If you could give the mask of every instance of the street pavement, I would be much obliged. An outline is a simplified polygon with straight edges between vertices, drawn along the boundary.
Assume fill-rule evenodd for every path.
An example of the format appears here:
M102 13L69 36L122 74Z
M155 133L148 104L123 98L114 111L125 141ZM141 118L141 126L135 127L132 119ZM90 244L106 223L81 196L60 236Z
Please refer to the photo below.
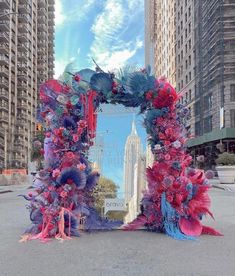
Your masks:
M26 192L26 186L15 186L5 188L14 192L0 193L0 276L58 276L66 275L81 276L138 275L196 275L231 276L235 275L235 188L231 192L213 188L211 192L212 208L216 221L207 218L205 223L214 227L223 233L224 237L202 236L196 241L178 241L164 235L142 231L124 232L120 230L87 234L83 233L81 237L61 243L55 240L45 244L35 241L19 243L20 235L29 224L28 212L25 208L25 203L23 199L16 196L20 193ZM2 186L0 190L5 191Z

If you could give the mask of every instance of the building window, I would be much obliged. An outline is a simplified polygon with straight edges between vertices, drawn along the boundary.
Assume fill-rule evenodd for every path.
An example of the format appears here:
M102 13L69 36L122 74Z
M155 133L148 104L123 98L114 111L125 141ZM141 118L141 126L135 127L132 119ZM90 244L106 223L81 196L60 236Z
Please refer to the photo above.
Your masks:
M183 59L183 49L181 52L181 59Z
M185 13L185 22L187 22L187 13Z
M188 60L186 60L185 63L185 67L187 70L188 66Z
M185 44L185 51L187 54L187 44Z
M188 8L188 14L190 18L191 15L191 7Z
M230 99L231 101L235 101L235 84L231 84L230 87Z
M230 115L231 127L234 128L235 128L235 109L231 109L230 111Z
M186 85L188 82L188 75L187 74L185 79L186 81Z
M198 136L202 133L201 132L200 122L196 122L195 125L195 135Z
M178 54L178 61L180 64L180 54Z
M212 116L210 116L204 119L204 132L206 133L212 131Z
M183 80L181 80L181 90L183 87Z
M191 48L191 38L188 43L189 43L189 51Z
M191 54L189 57L189 66L191 66Z
M204 111L208 111L212 109L212 94L210 94L204 97Z
M186 92L186 104L188 101L188 92Z
M181 45L183 45L183 36L181 36Z
M191 72L189 72L189 81L191 81L192 77L191 76Z
M198 116L200 113L200 102L198 101L194 104L194 108L195 116Z
M189 93L189 101L193 100L192 99L192 92L190 88Z
M180 25L181 27L181 31L183 28L183 21L181 21Z
M191 23L189 23L188 30L190 34L191 32Z

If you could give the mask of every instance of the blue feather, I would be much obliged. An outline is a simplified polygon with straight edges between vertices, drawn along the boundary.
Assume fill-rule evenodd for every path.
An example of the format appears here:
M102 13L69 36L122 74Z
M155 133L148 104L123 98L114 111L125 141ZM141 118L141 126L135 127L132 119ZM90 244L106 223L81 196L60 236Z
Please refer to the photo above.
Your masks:
M66 168L63 170L62 171L60 176L58 180L58 183L61 185L65 184L69 178L70 179L73 180L73 181L77 187L78 188L82 189L85 187L86 183L86 174L82 171L81 171L76 168L72 167L70 168Z
M179 216L176 211L166 199L166 197L165 193L162 193L161 202L161 210L163 218L163 224L166 234L176 239L183 240L195 240L197 239L191 236L188 236L182 233L179 228L178 224Z
M97 73L93 75L90 80L90 85L91 89L95 90L99 92L101 92L105 95L107 95L111 90L112 92L112 85L113 81L109 74L105 73Z

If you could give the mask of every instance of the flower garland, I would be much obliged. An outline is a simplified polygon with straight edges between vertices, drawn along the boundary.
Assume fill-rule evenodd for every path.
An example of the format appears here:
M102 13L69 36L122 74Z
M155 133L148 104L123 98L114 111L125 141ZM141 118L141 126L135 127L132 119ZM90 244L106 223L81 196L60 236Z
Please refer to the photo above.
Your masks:
M96 126L96 111L101 103L120 104L125 106L140 107L140 112L144 114L146 131L149 136L149 143L155 156L153 166L146 171L148 185L142 200L143 211L141 216L123 228L130 231L144 225L150 231L160 231L179 239L193 239L203 233L221 235L213 229L203 226L200 221L204 214L211 214L209 210L210 202L208 192L210 186L203 171L189 168L192 157L186 153L185 146L187 135L184 129L184 123L188 115L188 110L177 103L179 97L173 87L164 79L157 79L150 75L150 68L134 72L120 71L118 78L112 73L105 73L99 67L97 72L87 69L82 70L75 74L68 73L67 83L54 80L49 80L40 87L40 105L38 118L44 129L44 148L39 150L44 156L44 169L40 171L34 182L35 191L23 197L29 201L28 207L32 224L25 232L22 241L33 239L39 239L46 241L52 237L59 239L69 239L73 236L79 236L80 221L83 217L85 221L83 228L88 231L95 229L109 229L120 226L120 222L110 222L99 217L94 208L92 192L99 178L99 174L92 169L87 157L87 153L95 136ZM34 145L38 148L40 144L36 141Z

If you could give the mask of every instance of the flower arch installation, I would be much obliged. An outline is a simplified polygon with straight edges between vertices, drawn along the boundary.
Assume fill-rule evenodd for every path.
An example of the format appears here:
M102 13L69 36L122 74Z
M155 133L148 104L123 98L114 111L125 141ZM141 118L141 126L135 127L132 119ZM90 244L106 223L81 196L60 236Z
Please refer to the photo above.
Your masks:
M202 225L201 220L204 215L208 214L213 217L209 210L210 200L208 195L210 174L206 174L201 170L190 168L191 156L187 154L185 145L187 138L184 124L188 116L188 110L178 103L179 96L171 85L164 79L157 79L150 74L150 68L138 71L122 70L116 76L112 73L106 73L98 67L96 71L84 69L74 74L68 73L67 81L49 80L40 86L40 106L38 114L38 119L43 126L44 132L44 148L42 149L39 141L35 141L34 145L44 156L44 167L34 182L35 191L24 196L28 203L32 224L24 233L22 240L38 239L45 241L52 237L59 239L68 239L72 236L79 236L79 222L82 216L84 220L84 231L90 231L94 229L111 229L120 226L120 222L107 221L99 217L94 208L92 192L99 178L99 174L93 171L87 157L88 151L96 132L96 112L101 103L121 104L127 107L139 107L141 112L144 116L144 123L155 160L152 166L146 169L148 185L144 192L142 201L143 211L132 223L123 226L123 230L133 230L144 226L148 231L163 232L174 238L181 239L193 239L202 234L220 235L220 233L209 227Z

